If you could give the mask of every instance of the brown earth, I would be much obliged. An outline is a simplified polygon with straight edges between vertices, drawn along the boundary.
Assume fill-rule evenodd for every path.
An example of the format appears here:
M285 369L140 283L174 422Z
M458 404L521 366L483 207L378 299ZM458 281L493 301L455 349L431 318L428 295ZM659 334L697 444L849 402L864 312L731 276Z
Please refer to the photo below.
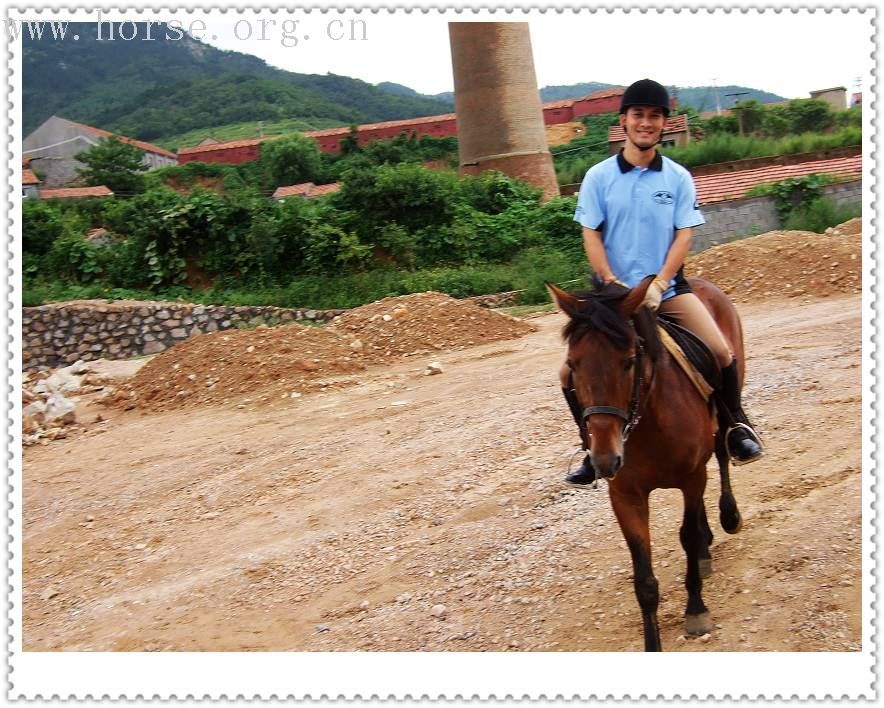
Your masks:
M585 134L586 129L581 121L558 124L545 126L546 141L548 146L555 146L569 143L574 138Z
M736 302L748 302L761 297L791 297L828 295L834 293L861 293L861 220L857 218L829 230L824 234L796 231L775 231L709 249L689 258L685 268L686 274L702 277L713 281Z
M480 344L517 337L536 329L530 324L472 303L433 292L383 299L337 316L331 325L323 328L293 324L272 328L217 332L191 338L157 356L135 375L131 383L110 395L109 402L128 407L136 406L156 411L198 404L225 404L236 400L241 406L294 397L307 391L352 385L356 378L342 379L339 375L363 370L368 364L389 362L392 358L424 355L444 350L456 350Z
M518 338L436 351L424 337L425 353L391 358L386 364L323 373L321 385L291 399L287 380L264 402L240 406L238 395L181 410L101 408L89 394L79 399L81 421L99 413L107 419L55 441L24 449L24 649L29 650L640 650L641 624L629 577L632 565L603 490L577 491L560 484L577 436L558 389L561 315L532 317L536 330ZM715 529L714 572L703 587L717 630L701 639L683 637L683 554L678 539L680 494L662 489L651 498L655 565L662 593L660 619L664 647L671 651L852 651L861 648L860 295L816 290L797 299L762 297L741 305L749 355L745 401L768 446L765 459L732 472L745 526L736 537ZM278 329L228 333L230 350L249 369L272 367L276 345L266 338L264 356L248 358L262 338L298 336ZM765 267L788 275L792 259L764 251ZM355 321L366 347L380 310ZM707 505L715 518L717 475L711 463ZM441 362L444 374L425 376L431 361ZM351 349L352 330L334 343Z

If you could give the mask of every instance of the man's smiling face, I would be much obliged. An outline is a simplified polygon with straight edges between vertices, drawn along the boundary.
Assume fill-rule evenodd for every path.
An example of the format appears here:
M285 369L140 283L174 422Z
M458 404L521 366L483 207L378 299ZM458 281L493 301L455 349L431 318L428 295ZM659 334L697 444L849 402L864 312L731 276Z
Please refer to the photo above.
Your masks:
M648 149L659 143L666 120L662 109L654 106L632 106L627 109L626 113L619 116L620 123L630 142L640 149Z

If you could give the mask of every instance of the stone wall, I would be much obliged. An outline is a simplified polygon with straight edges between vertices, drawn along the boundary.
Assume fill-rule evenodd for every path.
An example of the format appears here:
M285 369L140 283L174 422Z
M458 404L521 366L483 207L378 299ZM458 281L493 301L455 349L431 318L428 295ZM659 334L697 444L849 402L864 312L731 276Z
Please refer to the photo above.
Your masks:
M698 252L719 244L781 228L772 197L756 197L731 200L700 207L706 223L694 229L693 251ZM821 189L822 194L839 206L862 202L861 179L827 186Z
M54 368L82 360L91 360L100 358L125 359L161 352L177 343L197 334L229 329L281 324L299 321L327 321L344 310L319 311L315 310L240 306L235 307L156 302L132 302L80 301L23 308L23 369L28 370Z
M345 311L240 306L236 307L173 303L93 300L53 304L23 308L23 369L27 371L61 367L80 360L109 359L128 359L160 352L195 335L215 331L259 326L263 324L270 326L295 322L326 322ZM472 298L477 304L487 307L499 307L515 303L518 293L506 292Z

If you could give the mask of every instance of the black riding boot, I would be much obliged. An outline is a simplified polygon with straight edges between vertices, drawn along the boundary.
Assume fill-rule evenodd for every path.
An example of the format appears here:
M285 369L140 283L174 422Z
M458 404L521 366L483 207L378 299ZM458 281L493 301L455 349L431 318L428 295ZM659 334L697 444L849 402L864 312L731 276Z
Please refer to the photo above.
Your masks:
M760 458L763 454L760 438L751 426L742 408L737 369L737 362L735 357L729 366L722 369L722 376L721 401L727 409L722 417L725 422L726 440L728 452L735 464L740 465L752 462Z
M565 478L566 483L577 486L588 485L596 480L596 474L594 469L591 464L589 456L587 453L580 467L569 473ZM573 417L579 428L583 449L588 449L588 442L586 438L585 423L582 418L582 410L573 391L567 388L561 388Z

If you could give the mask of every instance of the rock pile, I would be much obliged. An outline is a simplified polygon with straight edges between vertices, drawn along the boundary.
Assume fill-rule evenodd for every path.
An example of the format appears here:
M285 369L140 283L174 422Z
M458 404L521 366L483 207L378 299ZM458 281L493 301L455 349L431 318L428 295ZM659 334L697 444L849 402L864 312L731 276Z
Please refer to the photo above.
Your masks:
M766 298L810 296L817 297L840 293L856 293L861 291L862 260L861 255L861 219L852 219L821 234L799 231L775 231L708 249L688 259L685 268L686 275L702 277L713 282L737 303Z
M365 360L372 363L383 362L391 357L429 354L442 350L455 350L501 340L516 338L536 330L533 325L501 313L479 307L475 303L455 299L435 291L384 299L346 312L332 320L331 328L360 340Z
M56 370L24 375L22 391L22 422L23 444L29 446L44 440L62 439L67 437L67 431L78 423L75 407L75 400L71 395L86 389L93 391L105 388L96 380L85 377L90 373L90 368L82 361L78 361L70 366Z
M535 330L535 326L471 303L432 292L386 299L343 313L326 327L287 325L198 335L156 356L129 381L108 395L104 403L129 408L139 407L157 411L198 404L236 404L241 406L285 398L296 398L303 393L335 385L327 379L362 370L368 365L387 362L400 357L432 353L518 337Z

